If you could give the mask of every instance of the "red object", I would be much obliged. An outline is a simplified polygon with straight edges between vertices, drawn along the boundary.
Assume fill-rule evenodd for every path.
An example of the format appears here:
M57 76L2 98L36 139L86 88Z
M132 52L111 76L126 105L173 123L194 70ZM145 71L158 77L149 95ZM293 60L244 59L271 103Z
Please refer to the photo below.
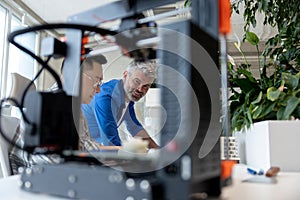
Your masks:
M230 19L231 15L231 7L230 0L219 0L219 29L220 33L226 35L224 34L229 34L231 31L231 23Z
M83 61L85 59L83 55L87 54L86 53L86 49L85 51L84 45L89 43L89 37L88 36L84 36L83 38L82 36L82 41L81 56L81 61ZM60 40L64 42L66 42L67 38L66 40L66 37L61 37Z
M225 160L221 161L221 179L224 180L225 180L231 177L232 171L233 166L237 163L235 160Z

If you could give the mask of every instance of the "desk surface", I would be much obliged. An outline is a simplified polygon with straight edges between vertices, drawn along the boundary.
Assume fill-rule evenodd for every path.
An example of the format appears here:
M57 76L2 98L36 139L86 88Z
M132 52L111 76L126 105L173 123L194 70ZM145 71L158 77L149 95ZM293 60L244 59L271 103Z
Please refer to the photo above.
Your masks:
M268 200L286 200L284 199L293 200L300 200L300 173L284 172L279 172L277 176L273 178L278 182L274 183L263 183L245 182L245 180L255 179L259 180L264 178L267 179L266 177L262 176L248 174L246 171L247 167L244 165L236 165L233 171L233 185L222 188L222 194L220 199L229 200L261 200L259 199Z
M273 184L261 183L256 183L244 182L243 180L255 177L254 176L246 173L246 167L237 165L234 170L233 175L233 185L222 188L222 194L219 200L261 200L259 199L268 200L281 200L285 199L292 200L300 200L300 173L287 173L281 172L276 176L277 183ZM64 198L54 197L56 196L50 196L46 194L42 194L30 193L22 190L19 185L20 177L19 175L18 175L0 179L0 193L1 199L28 200L60 200Z

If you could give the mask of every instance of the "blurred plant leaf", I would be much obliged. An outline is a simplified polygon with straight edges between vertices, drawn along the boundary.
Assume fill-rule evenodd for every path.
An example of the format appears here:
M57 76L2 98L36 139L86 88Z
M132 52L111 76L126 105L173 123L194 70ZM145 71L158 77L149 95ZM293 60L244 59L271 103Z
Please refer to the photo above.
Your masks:
M281 91L278 89L274 87L270 87L269 89L268 87L267 94L267 99L272 100L270 101L274 101L277 100L279 98L280 94Z
M291 97L287 100L287 104L284 110L283 115L283 119L289 120L287 119L289 119L291 114L295 109L298 105L299 103L299 99L297 97L293 96Z
M258 45L259 41L259 39L255 33L251 32L246 32L246 39L250 44L254 45Z

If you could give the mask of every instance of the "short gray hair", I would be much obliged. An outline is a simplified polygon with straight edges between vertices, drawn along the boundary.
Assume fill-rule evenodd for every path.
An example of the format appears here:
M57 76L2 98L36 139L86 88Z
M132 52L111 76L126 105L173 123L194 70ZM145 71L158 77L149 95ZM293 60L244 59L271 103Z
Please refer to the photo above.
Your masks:
M127 69L128 73L131 75L138 69L142 71L145 76L153 78L155 79L157 75L157 64L155 60L150 60L142 62L140 61L135 61L133 60L132 62L128 64Z

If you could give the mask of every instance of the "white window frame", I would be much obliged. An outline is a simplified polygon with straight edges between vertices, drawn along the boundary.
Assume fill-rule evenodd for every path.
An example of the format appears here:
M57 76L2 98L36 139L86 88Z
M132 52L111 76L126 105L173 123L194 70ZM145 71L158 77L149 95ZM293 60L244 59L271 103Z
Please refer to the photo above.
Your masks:
M0 86L1 90L0 93L0 97L1 99L7 97L7 93L9 92L10 88L8 88L8 72L9 52L9 45L10 43L6 40L7 36L11 31L11 22L13 15L20 19L21 20L23 15L27 13L20 13L16 11L13 7L8 4L4 2L0 2L0 6L7 10L6 14L5 25L5 37L4 46L0 48L3 48L3 57L2 62L0 66L1 75L0 78ZM35 46L34 48L38 55L40 51L40 44L41 34L37 33L35 42ZM32 77L33 76L37 73L39 66L39 65L36 60L34 60L33 73ZM44 80L39 80L36 85L41 85L43 84L39 84Z

